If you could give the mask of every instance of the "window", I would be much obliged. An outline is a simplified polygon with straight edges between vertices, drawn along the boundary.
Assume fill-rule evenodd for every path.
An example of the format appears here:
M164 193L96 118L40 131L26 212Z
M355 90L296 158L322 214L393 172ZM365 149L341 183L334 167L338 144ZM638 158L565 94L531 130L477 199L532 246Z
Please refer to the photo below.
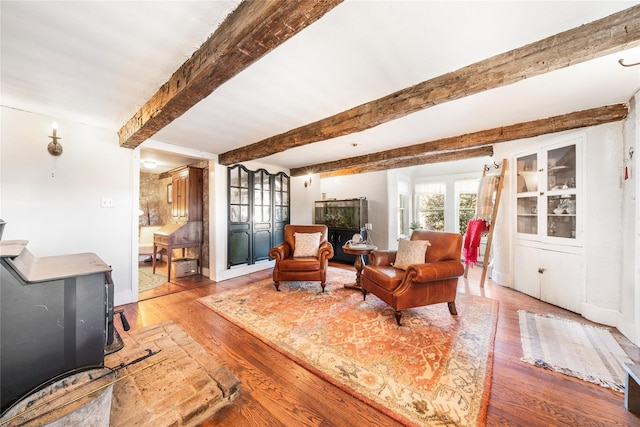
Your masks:
M466 180L457 180L454 184L457 204L456 208L458 229L459 232L464 235L469 221L474 217L476 209L477 192L479 183L477 179L470 179Z
M442 182L427 183L417 184L415 188L416 192L417 221L420 228L425 229L433 229L439 231L445 231L445 200L446 184Z
M403 235L407 233L406 219L407 213L406 206L406 202L407 196L404 194L398 194L398 220L397 218L398 225L398 235Z
M409 221L410 209L409 202L410 186L408 182L404 181L398 181L397 219L398 230L397 230L398 236L406 235L409 231Z

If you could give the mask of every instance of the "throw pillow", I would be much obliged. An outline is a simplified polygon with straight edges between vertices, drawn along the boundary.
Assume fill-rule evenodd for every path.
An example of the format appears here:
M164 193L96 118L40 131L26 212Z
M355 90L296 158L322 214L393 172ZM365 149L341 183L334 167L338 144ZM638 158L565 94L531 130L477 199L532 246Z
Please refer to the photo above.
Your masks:
M427 249L430 244L429 240L416 240L412 241L401 238L395 260L394 267L404 270L410 265L415 264L424 264Z
M294 251L294 257L316 257L318 254L321 232L317 232L315 233L294 233L294 242L295 246Z

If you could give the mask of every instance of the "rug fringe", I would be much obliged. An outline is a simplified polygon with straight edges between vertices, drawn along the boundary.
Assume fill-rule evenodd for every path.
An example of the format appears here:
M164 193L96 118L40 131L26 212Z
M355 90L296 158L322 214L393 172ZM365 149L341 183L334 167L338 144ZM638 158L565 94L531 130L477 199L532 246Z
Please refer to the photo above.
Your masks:
M583 375L580 373L567 368L551 365L540 359L535 359L523 357L519 359L534 366L549 370L568 376L583 380L607 388L611 389L617 392L624 393L625 389L624 384L620 384L608 381L589 375Z

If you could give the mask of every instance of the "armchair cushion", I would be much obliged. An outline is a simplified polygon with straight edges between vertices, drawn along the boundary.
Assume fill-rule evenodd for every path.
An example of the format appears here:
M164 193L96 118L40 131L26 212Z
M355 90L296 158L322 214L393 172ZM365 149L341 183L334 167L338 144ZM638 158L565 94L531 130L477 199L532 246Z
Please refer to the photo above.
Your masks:
M393 267L404 270L410 265L415 264L425 264L425 257L427 249L430 245L429 240L414 240L412 241L404 239L400 239L398 249Z
M389 265L384 265L368 269L366 273L368 280L377 284L381 288L388 292L391 292L398 288L405 276L405 272Z
M295 244L293 258L305 257L317 257L320 244L320 239L321 233L299 233L294 233Z

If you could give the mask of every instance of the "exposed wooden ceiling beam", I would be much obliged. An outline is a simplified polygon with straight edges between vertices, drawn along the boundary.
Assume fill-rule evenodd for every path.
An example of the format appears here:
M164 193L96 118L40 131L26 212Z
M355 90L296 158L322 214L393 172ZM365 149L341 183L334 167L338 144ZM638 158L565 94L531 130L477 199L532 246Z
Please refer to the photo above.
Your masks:
M547 118L450 137L428 142L350 158L292 169L290 171L290 176L300 176L312 173L319 173L323 176L332 176L383 170L436 162L439 155L457 150L465 150L497 143L533 137L541 135L607 123L624 119L628 114L628 106L624 104L615 104ZM460 153L467 156L459 159L475 157L487 154L472 155L474 152ZM426 155L427 162L419 160ZM454 159L451 154L447 154L449 159Z
M171 77L151 98L118 132L120 146L131 148L135 148L213 92L217 88L254 62L320 18L344 0L312 0L278 1L245 0L225 20L214 33Z
M493 145L484 146L468 149L461 149L453 151L444 152L426 153L405 158L397 158L384 161L372 162L330 172L326 172L319 174L322 178L356 174L414 166L428 164L460 160L493 155Z
M261 158L296 147L369 129L378 125L439 104L510 84L609 54L640 45L640 4L604 18L478 62L447 74L439 76L337 114L241 148L222 153L219 157L220 164L227 165Z

